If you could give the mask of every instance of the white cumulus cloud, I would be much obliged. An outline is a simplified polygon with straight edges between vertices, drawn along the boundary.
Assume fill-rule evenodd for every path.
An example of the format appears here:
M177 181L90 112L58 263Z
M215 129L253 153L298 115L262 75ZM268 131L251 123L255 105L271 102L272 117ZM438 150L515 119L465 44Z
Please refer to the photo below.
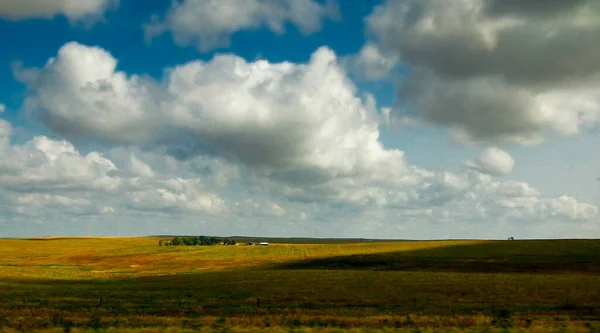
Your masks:
M35 207L61 209L66 206L72 206L76 212L90 214L111 211L118 206L125 209L140 211L168 210L172 213L217 212L227 209L225 201L198 177L186 178L175 175L156 174L150 166L130 152L126 161L116 164L104 154L94 151L82 155L69 141L51 139L44 136L37 136L21 145L10 145L11 125L5 121L0 120L0 153L3 157L0 162L0 196L4 198L6 203L12 203L7 209L18 212L35 214Z
M326 48L317 49L307 64L271 63L262 60L251 63L233 55L217 55L210 62L194 61L169 69L162 84L114 70L118 61L101 48L69 43L60 49L56 58L51 58L31 85L33 94L28 98L28 103L50 129L71 139L100 140L117 144L133 144L163 146L170 155L183 159L204 155L219 157L232 162L240 162L255 173L270 180L266 186L274 185L291 196L304 195L306 191L319 192L324 196L353 201L369 200L373 192L365 190L363 183L401 184L418 182L420 176L407 166L400 150L385 150L379 141L378 121L374 106L356 97L356 89L337 62L336 54Z
M172 33L175 43L179 45L193 45L203 52L215 48L229 46L231 36L235 33L242 30L253 30L264 27L278 34L284 33L286 23L290 23L297 27L303 34L309 34L321 29L322 21L327 18L336 18L338 14L334 2L329 1L325 4L312 0L184 0L174 2L162 21L157 19L144 26L146 38L150 39L165 32Z

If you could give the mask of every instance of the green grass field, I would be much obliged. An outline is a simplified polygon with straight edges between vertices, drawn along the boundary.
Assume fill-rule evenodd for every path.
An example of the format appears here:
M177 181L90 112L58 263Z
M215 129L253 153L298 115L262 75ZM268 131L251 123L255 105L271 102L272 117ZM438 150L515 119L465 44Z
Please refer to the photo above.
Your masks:
M158 238L66 238L38 240L0 240L0 332L86 332L91 331L118 332L222 331L239 332L361 332L365 331L414 332L454 331L459 332L600 332L600 240L501 241L343 242L336 244L288 244L272 243L268 246L158 247Z

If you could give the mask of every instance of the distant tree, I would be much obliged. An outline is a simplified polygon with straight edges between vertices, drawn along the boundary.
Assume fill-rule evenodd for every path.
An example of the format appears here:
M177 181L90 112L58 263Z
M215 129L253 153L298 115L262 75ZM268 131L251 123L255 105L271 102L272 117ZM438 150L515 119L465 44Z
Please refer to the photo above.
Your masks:
M228 239L224 238L203 236L197 236L191 237L174 237L170 242L159 240L159 246L195 246L200 245L205 246L209 246L221 244L228 245L236 245L235 240Z

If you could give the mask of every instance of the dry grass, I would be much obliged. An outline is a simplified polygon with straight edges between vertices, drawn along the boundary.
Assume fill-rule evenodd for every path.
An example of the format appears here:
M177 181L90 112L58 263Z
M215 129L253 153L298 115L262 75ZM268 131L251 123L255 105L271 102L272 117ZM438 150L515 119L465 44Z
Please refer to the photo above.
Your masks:
M274 244L270 246L158 247L156 238L59 238L39 240L0 240L0 319L0 332L37 330L50 332L103 330L107 332L212 331L216 330L282 332L396 331L425 332L440 330L474 332L566 331L593 332L600 327L600 241L448 241L336 244Z

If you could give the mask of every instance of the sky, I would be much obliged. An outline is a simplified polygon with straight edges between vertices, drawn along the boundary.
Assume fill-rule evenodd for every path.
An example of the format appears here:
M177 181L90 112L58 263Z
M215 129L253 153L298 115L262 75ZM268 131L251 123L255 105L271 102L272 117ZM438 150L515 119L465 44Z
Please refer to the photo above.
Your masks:
M127 236L164 234L423 239L600 238L600 157L598 153L600 105L600 2L593 0L553 1L485 0L145 0L0 0L0 237L63 235Z

